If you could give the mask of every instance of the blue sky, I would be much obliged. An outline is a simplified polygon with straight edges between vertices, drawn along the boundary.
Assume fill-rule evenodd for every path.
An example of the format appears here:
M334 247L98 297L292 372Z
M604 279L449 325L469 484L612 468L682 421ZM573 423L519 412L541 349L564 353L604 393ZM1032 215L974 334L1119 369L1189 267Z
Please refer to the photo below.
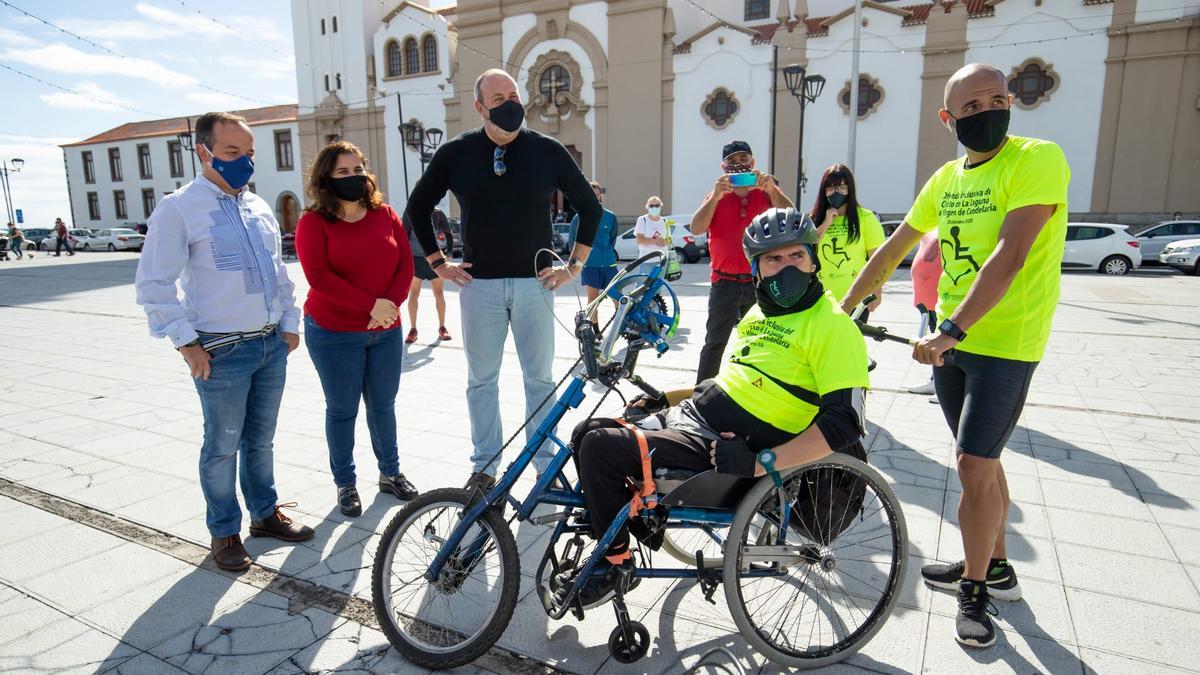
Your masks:
M0 161L18 157L26 160L22 172L9 176L16 208L23 208L27 227L48 226L56 216L70 217L62 155L57 144L80 140L126 122L199 113L213 109L237 109L297 101L290 4L285 0L232 1L228 0L149 0L142 2L55 0L4 0L10 4L97 43L99 48L45 25L0 2L0 90L5 93L0 112ZM68 93L5 69L15 69L72 91Z

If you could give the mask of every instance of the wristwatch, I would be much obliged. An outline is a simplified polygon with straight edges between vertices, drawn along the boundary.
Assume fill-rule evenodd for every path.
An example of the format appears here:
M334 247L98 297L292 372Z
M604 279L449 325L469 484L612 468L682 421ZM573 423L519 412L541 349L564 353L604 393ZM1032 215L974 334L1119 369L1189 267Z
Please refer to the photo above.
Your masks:
M197 338L183 345L176 347L177 351L183 348L188 347L198 346L201 344L199 339Z
M967 335L959 326L950 319L946 318L938 325L938 331L960 342L964 341Z
M567 264L568 268L577 269L582 269L584 266L584 262L576 257L572 256L569 260Z

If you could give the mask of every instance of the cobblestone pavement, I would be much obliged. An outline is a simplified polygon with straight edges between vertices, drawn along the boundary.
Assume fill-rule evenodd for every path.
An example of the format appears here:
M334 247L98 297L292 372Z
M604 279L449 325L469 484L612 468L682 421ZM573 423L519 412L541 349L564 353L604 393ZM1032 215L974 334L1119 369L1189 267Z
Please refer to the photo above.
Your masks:
M365 515L352 521L337 513L323 436L323 398L305 349L292 353L276 444L276 476L281 500L298 502L298 518L317 529L316 539L294 547L247 540L257 566L241 576L223 574L204 559L208 542L196 469L201 427L197 398L180 357L165 342L150 339L132 291L136 254L95 254L0 264L0 523L0 671L293 673L330 671L420 673L388 647L369 610L370 565L380 534L400 504L375 490L368 450L359 451ZM947 431L938 407L904 390L928 375L896 344L870 344L877 367L869 405L871 462L888 478L902 502L911 539L912 572L893 617L869 644L835 671L1143 673L1196 669L1200 663L1200 362L1200 280L1151 269L1118 279L1083 272L1066 274L1048 356L1036 373L1028 406L1003 457L1014 499L1008 535L1010 555L1021 577L1025 601L1000 607L998 644L990 650L967 651L953 640L954 597L922 586L915 575L920 563L961 557L954 505L959 490ZM735 633L727 608L706 603L694 584L647 581L631 595L631 609L653 634L651 654L633 667L613 663L605 645L614 620L606 609L582 620L548 621L532 592L531 575L549 529L521 523L517 528L524 578L520 605L497 649L463 672L681 672L717 646L728 649L746 672L776 672ZM432 299L427 288L419 324L421 339L408 350L398 403L402 469L422 490L461 484L469 472L464 357L459 340L437 343ZM641 373L660 387L689 385L702 340L707 288L706 265L689 265L679 285L684 321L674 350L662 359L644 358ZM876 318L897 333L916 330L905 271L890 285ZM510 341L502 374L502 409L507 430L515 429L524 414L519 373ZM559 332L555 371L564 372L577 355L572 340ZM561 292L555 310L564 323L571 319L575 299ZM449 329L458 337L457 297L451 291ZM290 264L301 293L306 289L298 264Z

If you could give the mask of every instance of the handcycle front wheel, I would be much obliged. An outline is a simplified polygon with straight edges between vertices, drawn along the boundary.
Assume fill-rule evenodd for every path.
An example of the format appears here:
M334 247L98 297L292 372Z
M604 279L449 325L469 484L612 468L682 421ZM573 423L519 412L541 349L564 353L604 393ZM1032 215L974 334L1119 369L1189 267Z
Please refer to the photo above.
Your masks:
M882 628L898 599L907 568L907 529L897 498L880 474L863 462L840 452L823 459L782 473L782 489L767 475L752 487L738 507L727 540L723 573L727 604L738 630L760 654L779 664L799 668L818 668L842 661L860 649ZM790 516L783 522L784 504L791 506Z
M459 488L444 488L425 493L409 502L386 528L375 557L372 572L372 597L376 615L388 640L408 661L431 670L453 668L473 661L491 648L503 633L514 611L520 583L519 558L514 537L499 512L487 508L470 528L435 580L424 577L439 550L467 512L473 494Z

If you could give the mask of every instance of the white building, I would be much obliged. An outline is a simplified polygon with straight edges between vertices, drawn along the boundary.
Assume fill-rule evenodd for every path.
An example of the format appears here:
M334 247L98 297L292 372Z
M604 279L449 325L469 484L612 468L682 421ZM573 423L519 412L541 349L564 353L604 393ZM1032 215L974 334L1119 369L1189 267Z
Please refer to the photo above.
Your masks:
M81 141L62 146L74 227L93 228L130 227L145 223L161 197L190 182L201 168L193 153L187 151L181 138L195 123L198 116L128 123ZM296 105L290 104L234 112L246 118L255 138L255 171L248 188L272 204L284 233L293 231L302 206L303 180L296 141L298 134Z
M809 183L799 202L807 208L823 169L834 163L853 163L862 204L884 214L903 214L931 172L963 151L937 118L945 82L955 69L974 61L992 63L1007 73L1015 101L1011 132L1059 142L1072 166L1071 212L1134 222L1200 206L1200 0L1013 0L863 1L856 158L847 158L854 2L847 0L462 0L453 8L430 9L427 1L293 0L303 155L311 158L320 143L343 135L366 150L398 210L404 207L406 166L410 188L421 168L420 151L404 144L397 124L403 121L443 130L447 139L481 123L472 107L474 78L486 68L503 67L516 77L525 102L527 125L563 141L588 175L608 187L607 205L623 217L637 215L649 194L661 195L671 213L693 211L718 176L721 144L736 138L751 142L760 168L771 170L793 196L796 190L800 107L786 87L782 69L793 63L825 78L824 92L805 109L803 167Z

